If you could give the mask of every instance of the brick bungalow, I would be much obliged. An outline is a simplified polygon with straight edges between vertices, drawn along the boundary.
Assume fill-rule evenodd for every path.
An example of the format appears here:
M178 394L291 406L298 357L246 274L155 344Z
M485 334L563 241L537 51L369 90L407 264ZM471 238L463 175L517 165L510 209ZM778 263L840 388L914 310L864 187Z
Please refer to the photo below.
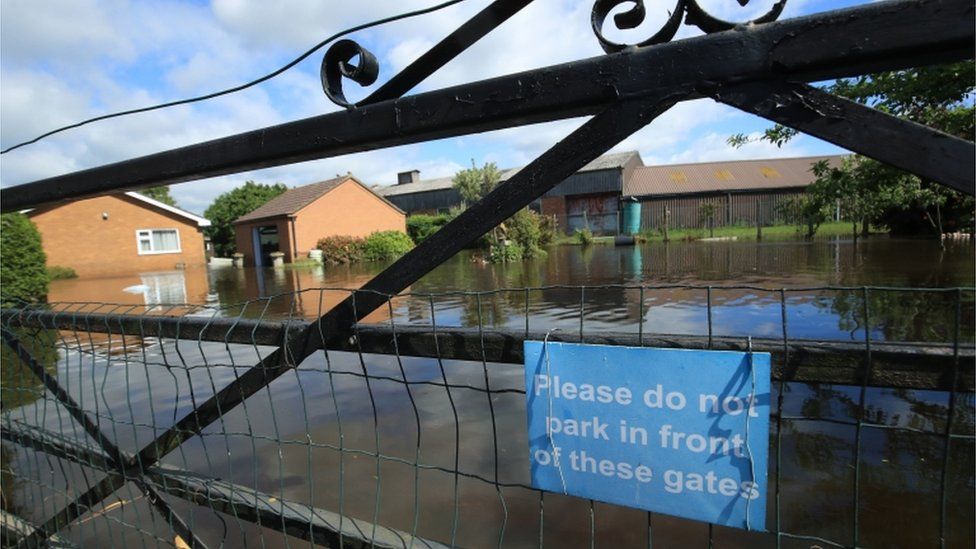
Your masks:
M363 237L377 231L396 230L406 232L406 217L403 211L374 192L350 174L289 190L235 221L236 249L244 255L245 266L270 266L269 254L276 251L284 252L284 261L291 262L306 257L322 237L343 235Z
M207 265L202 229L210 225L209 220L134 192L127 193L79 200L64 204L43 207L26 212L39 230L49 266L71 267L81 277L96 277L145 272L166 271Z

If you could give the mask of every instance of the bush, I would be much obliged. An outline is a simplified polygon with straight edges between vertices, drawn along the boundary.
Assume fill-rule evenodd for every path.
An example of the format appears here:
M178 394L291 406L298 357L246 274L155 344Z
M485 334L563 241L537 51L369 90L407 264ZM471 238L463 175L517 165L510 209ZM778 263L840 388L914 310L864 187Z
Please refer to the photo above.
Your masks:
M60 266L52 266L45 269L49 280L56 280L76 278L79 277L73 268Z
M315 246L323 252L323 262L329 264L344 264L362 260L364 257L364 239L350 236L331 236L320 239Z
M418 214L408 217L406 222L408 234L414 243L418 244L423 241L450 221L451 216L445 214L435 215Z
M555 240L558 228L558 222L555 215L541 215L539 227L540 231L539 246L547 246L553 243Z
M542 237L541 225L543 217L527 209L522 209L510 218L506 224L508 236L517 244L521 251L521 258L529 258L545 255L545 251L541 249L540 244Z
M364 259L372 261L391 259L399 257L411 250L415 245L408 235L402 232L393 230L395 231L386 231L374 232L367 237L363 245Z
M40 234L34 225L25 215L18 213L0 215L0 282L3 288L3 303L22 302L34 302L46 300L49 280L45 268L46 256L42 248Z
M574 236L578 243L583 246L587 246L593 243L594 237L592 231L588 228L584 228L580 229L575 229Z
M524 250L516 243L508 241L491 246L488 259L492 263L501 263L514 262L522 260L524 256Z

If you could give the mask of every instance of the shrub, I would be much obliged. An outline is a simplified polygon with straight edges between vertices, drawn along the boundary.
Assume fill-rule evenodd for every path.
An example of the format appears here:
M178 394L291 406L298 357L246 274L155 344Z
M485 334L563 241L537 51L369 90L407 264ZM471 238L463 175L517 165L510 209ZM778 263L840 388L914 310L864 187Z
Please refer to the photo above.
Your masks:
M575 229L574 236L579 244L583 246L587 246L593 243L594 237L592 231L588 228L584 228L580 229Z
M435 215L418 214L408 217L406 222L408 234L414 243L417 245L450 221L451 216L445 214Z
M555 215L541 215L539 227L540 231L539 246L547 246L551 244L555 241L556 235L558 228L558 222Z
M364 259L371 261L383 260L396 258L406 253L414 247L414 243L408 235L402 232L393 230L395 231L385 231L375 232L369 235L365 240L363 247Z
M492 263L499 263L514 262L522 260L524 256L524 251L517 243L509 241L504 241L490 247L488 260Z
M521 250L521 258L530 258L545 255L545 251L541 249L540 244L542 237L541 225L543 217L527 209L522 209L510 218L506 224L508 235Z
M76 278L79 277L73 268L60 266L51 266L46 269L47 275L49 280L56 280Z
M330 264L344 264L362 260L364 256L364 239L350 236L331 236L320 239L315 246L323 252L323 262Z
M3 304L20 301L33 302L46 300L49 280L45 268L46 257L42 248L40 235L33 223L25 215L18 213L0 215L0 282L3 288Z

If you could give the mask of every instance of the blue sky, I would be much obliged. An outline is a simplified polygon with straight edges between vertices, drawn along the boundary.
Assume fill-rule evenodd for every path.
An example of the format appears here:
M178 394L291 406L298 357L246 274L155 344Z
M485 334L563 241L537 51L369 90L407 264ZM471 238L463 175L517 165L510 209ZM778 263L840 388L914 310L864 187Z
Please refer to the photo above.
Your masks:
M295 0L280 3L239 0L136 2L121 0L32 1L4 0L0 16L0 145L7 147L61 125L112 111L135 108L209 92L246 82L277 68L331 34L356 24L436 3L430 0L334 2ZM0 183L5 187L271 125L338 110L323 94L317 75L324 50L274 80L241 93L201 103L105 121L54 136L0 157ZM369 184L393 184L396 172L419 168L424 178L450 175L471 163L496 162L501 168L525 164L583 122L578 119L442 140L174 185L173 195L182 207L200 214L217 195L250 180L299 186L350 171ZM592 1L537 0L415 89L413 93L602 54L588 24ZM781 148L759 142L735 150L725 143L729 134L759 132L770 123L708 100L682 103L613 149L639 151L646 164L837 153L842 149L803 135ZM380 63L380 81L365 90L347 81L346 96L357 100L390 77L487 4L489 0L468 0L439 12L349 35L375 54ZM701 4L721 18L745 20L767 10L773 0L753 0L744 9L734 0L701 0ZM651 34L665 17L661 3L648 2L649 20L638 30L608 34L620 41L638 41ZM789 0L783 19L860 3L815 0ZM700 34L697 29L682 26L677 39Z

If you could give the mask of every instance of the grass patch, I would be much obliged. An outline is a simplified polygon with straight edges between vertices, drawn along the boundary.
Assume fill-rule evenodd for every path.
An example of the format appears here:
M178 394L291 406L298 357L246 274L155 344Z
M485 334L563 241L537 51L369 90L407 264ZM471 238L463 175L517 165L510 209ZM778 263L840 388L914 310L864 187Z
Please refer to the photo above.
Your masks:
M289 263L284 263L284 269L294 269L309 268L313 267L322 266L322 262L312 259L304 259Z
M560 245L581 245L581 242L575 234L573 235L559 235L553 240L553 244ZM608 244L613 244L615 236L595 236L590 243L591 245Z
M776 225L762 228L762 240L788 240L803 239L805 234L805 227L799 227L792 225ZM731 226L727 227L716 227L713 232L715 238L723 238L734 237L740 240L756 240L756 228L752 226ZM853 236L852 226L848 221L826 223L820 226L814 238L841 236ZM692 241L710 237L709 229L673 229L669 231L670 241ZM660 242L664 240L663 233L659 230L641 231L640 236L651 242Z

